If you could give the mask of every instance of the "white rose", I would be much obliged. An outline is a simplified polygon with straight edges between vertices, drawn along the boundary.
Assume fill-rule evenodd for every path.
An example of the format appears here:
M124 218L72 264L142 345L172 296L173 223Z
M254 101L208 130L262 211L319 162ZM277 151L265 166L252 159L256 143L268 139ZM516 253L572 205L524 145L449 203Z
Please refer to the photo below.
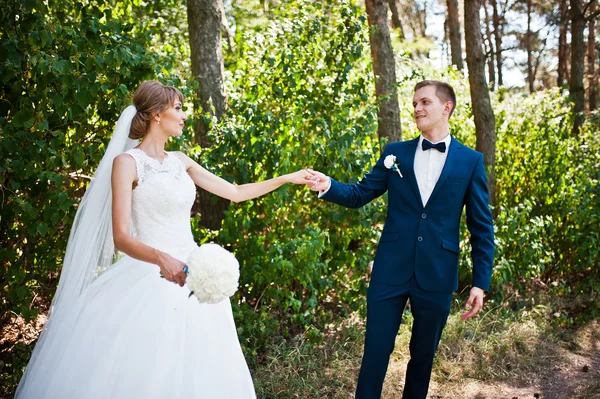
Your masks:
M390 169L395 165L396 161L396 156L394 155L388 155L384 160L384 166L389 169Z
M187 262L189 273L186 280L186 285L198 299L202 303L217 303L228 297L231 297L236 291L238 287L239 273L239 263L233 254L216 244L212 243L202 245L190 254Z

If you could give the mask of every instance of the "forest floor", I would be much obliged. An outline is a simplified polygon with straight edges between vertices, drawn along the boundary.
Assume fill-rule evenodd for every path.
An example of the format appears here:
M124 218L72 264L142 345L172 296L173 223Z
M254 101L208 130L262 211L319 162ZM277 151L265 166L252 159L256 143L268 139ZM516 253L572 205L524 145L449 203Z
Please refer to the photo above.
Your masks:
M538 357L532 366L532 370L518 375L511 375L503 379L480 380L475 378L464 377L458 380L445 379L438 374L432 384L430 391L430 397L435 399L458 398L487 399L516 399L533 398L556 399L600 399L600 323L592 322L581 329L568 341L560 343L540 342L536 352ZM391 363L391 370L400 382L405 371L405 363L401 361ZM386 398L399 398L401 390L399 385L388 387Z
M460 312L452 312L438 350L428 397L432 399L522 399L529 398L558 399L600 399L600 323L594 320L577 327L558 327L549 322L547 312L532 312L518 311L514 320L508 320L506 314L491 312L477 319L464 322L459 318ZM281 344L268 349L265 360L253 371L259 399L313 398L352 399L361 360L364 328L359 319L349 320L325 335L323 342L314 346L302 339ZM408 343L410 339L411 316L405 313L406 322L401 326L386 377L382 399L401 399L407 363L409 359Z
M428 398L437 399L519 399L532 398L555 399L600 399L600 322L592 321L576 328L559 328L546 322L542 312L519 312L518 317L511 321L497 313L491 311L475 320L462 322L457 311L451 316L439 347ZM290 340L282 340L269 346L258 363L251 367L259 399L301 399L352 399L360 364L364 326L360 318L355 316L336 326L332 325L318 343L311 343L302 335ZM0 329L0 398L12 398L18 379L19 370L25 363L30 349L45 321L44 315L26 324L21 318L12 317ZM396 348L391 359L384 387L383 399L401 398L407 361L409 357L408 348L412 319L407 311L396 342Z

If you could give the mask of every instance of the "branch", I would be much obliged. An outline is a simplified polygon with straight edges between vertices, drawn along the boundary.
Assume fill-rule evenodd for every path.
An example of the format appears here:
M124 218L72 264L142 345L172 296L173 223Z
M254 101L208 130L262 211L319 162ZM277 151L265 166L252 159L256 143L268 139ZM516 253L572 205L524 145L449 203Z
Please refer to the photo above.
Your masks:
M537 74L540 63L540 60L546 47L547 40L545 39L542 43L542 48L539 50L538 55L535 60L535 65L533 73L533 75L534 81Z
M595 3L595 0L591 0L590 2L586 4L584 8L583 7L582 15L586 15L585 14L590 6Z
M594 19L600 15L600 9L598 10L597 10L593 13L587 17L584 18L585 22L588 22Z

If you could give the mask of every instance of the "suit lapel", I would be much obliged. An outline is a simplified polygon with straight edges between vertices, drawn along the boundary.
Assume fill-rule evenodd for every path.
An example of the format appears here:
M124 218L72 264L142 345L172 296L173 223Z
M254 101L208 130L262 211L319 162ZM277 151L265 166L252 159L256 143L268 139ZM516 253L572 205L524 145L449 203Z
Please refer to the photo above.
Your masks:
M459 157L457 153L461 150L462 146L459 142L452 137L451 142L449 149L448 155L440 176L428 201L429 204L433 198L439 190L439 189L444 183L448 177Z
M406 150L404 154L403 164L406 177L410 183L419 205L422 205L422 200L418 186L414 169L414 162L416 153L416 149L419 141L419 136L417 138L407 142Z

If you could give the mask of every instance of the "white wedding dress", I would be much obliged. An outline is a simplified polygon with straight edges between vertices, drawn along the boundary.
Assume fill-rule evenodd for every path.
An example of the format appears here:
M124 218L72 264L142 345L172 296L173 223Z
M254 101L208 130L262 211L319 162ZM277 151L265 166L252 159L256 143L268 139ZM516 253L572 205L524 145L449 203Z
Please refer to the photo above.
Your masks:
M45 342L20 385L17 398L32 399L134 399L138 398L233 399L255 398L253 383L239 343L229 300L214 304L200 304L186 286L182 287L161 278L158 265L137 260L125 255L87 287L77 300L54 317ZM195 198L195 184L186 172L184 165L175 153L169 153L163 163L149 157L138 148L127 151L136 161L139 182L132 194L132 222L134 235L141 241L184 261L195 246L190 225L190 211Z

